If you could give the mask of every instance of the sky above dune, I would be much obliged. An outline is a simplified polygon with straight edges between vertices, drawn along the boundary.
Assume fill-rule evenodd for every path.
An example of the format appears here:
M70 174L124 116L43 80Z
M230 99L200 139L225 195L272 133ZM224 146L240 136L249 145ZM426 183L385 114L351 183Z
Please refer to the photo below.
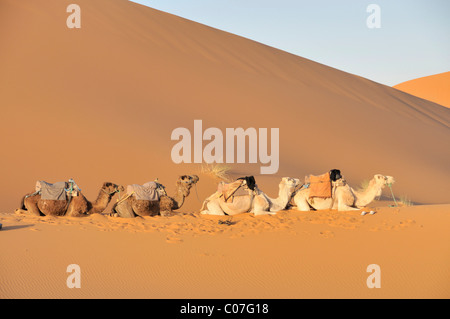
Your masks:
M135 2L170 13L257 41L338 69L370 79L390 86L416 78L444 72L450 70L450 20L448 16L450 9L450 0L398 0L394 1L382 0L363 1L359 0L320 0L316 1L290 0L133 0ZM367 21L376 11L367 10L370 4L377 4L380 10L379 21L379 28L368 28Z

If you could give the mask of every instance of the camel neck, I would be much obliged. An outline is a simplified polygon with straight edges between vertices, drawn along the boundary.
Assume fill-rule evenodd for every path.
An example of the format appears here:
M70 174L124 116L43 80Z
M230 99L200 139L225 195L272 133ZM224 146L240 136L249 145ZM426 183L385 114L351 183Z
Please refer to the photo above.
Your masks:
M181 208L184 203L185 197L182 190L182 186L180 185L178 185L176 191L176 192L173 198L174 202L177 207L175 207L172 209L177 209Z
M369 181L369 185L365 191L360 192L356 191L353 188L352 190L356 197L356 206L360 207L364 207L365 206L374 200L377 196L381 195L381 187L373 180Z
M90 212L89 211L90 214L95 213L101 213L105 210L109 203L111 199L111 194L108 194L103 191L103 189L101 189L95 201L95 202L92 203L92 208Z
M269 198L272 203L272 209L280 209L280 210L285 208L290 199L290 195L285 186L281 186L279 189L279 193L277 198L274 198L276 199Z

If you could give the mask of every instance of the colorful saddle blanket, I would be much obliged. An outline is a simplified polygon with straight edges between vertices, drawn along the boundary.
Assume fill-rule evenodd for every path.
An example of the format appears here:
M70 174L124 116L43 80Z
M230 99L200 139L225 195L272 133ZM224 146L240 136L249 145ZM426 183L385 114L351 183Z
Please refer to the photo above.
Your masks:
M309 183L310 193L309 197L329 198L332 197L332 185L329 172L326 173L318 176L310 175L305 178L305 182Z

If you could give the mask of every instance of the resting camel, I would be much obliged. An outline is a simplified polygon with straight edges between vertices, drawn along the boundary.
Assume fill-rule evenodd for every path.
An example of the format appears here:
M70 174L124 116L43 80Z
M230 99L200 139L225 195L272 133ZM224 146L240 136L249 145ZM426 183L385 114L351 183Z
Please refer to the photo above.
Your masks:
M241 187L245 188L248 195L236 196L229 202L225 201L221 193L218 190L204 201L201 211L202 214L217 215L234 215L242 213L253 213L256 215L261 215L270 214L285 209L296 187L299 183L298 179L287 177L283 177L279 185L279 196L275 199L270 198L255 185L254 190L249 189L244 181Z
M312 208L316 210L330 209L336 209L340 211L358 210L366 206L373 201L376 197L381 196L383 188L388 185L393 184L395 181L393 177L376 174L369 184L366 190L362 191L357 191L351 187L342 178L332 183L335 188L334 193L332 198L309 198L310 188L301 188L293 197L293 202L299 211L308 211Z
M16 213L30 213L39 216L64 216L79 217L97 213L102 213L106 208L110 202L114 194L124 190L123 186L108 182L105 182L100 189L97 199L93 202L88 201L82 193L78 190L78 196L74 196L69 200L42 200L40 194L28 194L23 197L21 201L20 208L16 210Z
M159 199L159 201L139 200L132 196L127 196L121 199L113 206L111 214L114 216L126 218L133 218L136 216L153 216L158 215L167 216L171 215L173 211L181 208L186 197L189 196L191 187L197 183L200 178L196 175L184 175L179 177L176 183L176 189L175 194L172 198L167 195L162 195Z

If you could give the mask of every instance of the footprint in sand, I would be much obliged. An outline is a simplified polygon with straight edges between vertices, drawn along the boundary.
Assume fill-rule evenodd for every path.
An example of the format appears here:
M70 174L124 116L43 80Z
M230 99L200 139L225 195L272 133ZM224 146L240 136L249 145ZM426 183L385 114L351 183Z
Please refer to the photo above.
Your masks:
M169 243L180 243L184 241L180 238L179 237L167 236L166 238L166 242Z
M399 229L403 229L407 228L416 224L416 222L415 220L407 219L409 220L401 221L400 220L399 224L394 226L394 229L398 230Z
M391 220L387 220L383 221L382 225L374 227L370 229L371 231L388 230L395 230L393 231L403 230L412 226L416 224L416 220L409 219L405 220L396 222Z
M322 238L333 238L335 236L334 233L335 232L329 231L322 231L319 233Z

